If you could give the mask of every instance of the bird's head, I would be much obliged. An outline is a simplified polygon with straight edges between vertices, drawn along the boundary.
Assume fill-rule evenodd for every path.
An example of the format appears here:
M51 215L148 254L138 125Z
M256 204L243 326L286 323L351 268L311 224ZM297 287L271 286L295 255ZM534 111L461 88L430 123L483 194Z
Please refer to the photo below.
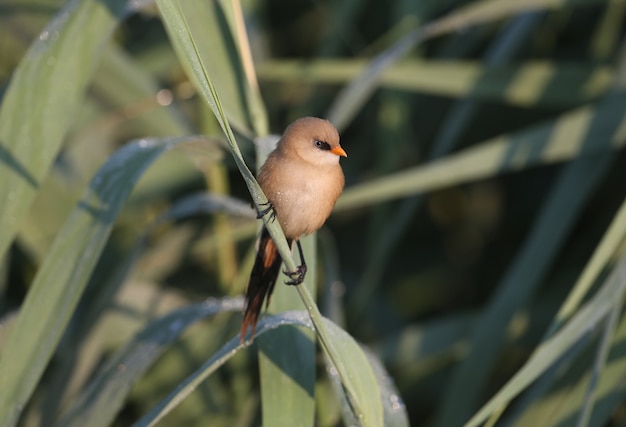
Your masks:
M300 157L307 162L318 166L333 165L338 163L340 157L347 157L346 153L340 145L338 132L334 126L328 121L323 119L312 117L306 117L297 120L287 127L279 143L282 150L288 154L294 154Z

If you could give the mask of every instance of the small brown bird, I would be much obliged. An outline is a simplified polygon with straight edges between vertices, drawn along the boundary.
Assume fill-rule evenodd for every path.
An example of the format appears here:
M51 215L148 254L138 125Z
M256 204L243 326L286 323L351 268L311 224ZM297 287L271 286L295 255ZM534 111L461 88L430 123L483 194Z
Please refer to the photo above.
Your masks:
M340 156L347 157L346 153L340 145L338 132L332 124L326 120L312 117L307 117L294 121L284 132L275 149L268 157L258 174L258 182L268 199L267 208L259 212L259 219L268 214L278 220L290 246L295 240L302 264L294 271L284 273L290 278L285 284L296 285L302 283L307 269L299 239L319 229L329 216L344 186L344 176L339 161ZM254 264L246 291L246 299L240 341L244 341L248 327L252 328L252 337L265 299L268 305L282 261L277 249L267 229L263 227Z

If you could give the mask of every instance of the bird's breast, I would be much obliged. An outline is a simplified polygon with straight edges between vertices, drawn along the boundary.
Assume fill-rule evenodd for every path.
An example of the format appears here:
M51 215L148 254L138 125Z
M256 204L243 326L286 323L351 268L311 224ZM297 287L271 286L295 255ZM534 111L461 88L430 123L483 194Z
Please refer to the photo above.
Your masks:
M273 168L271 175L260 171L259 182L266 195L274 207L279 222L285 233L286 237L295 239L313 232L320 228L329 216L343 188L343 174L339 165L329 171L311 170L304 168Z

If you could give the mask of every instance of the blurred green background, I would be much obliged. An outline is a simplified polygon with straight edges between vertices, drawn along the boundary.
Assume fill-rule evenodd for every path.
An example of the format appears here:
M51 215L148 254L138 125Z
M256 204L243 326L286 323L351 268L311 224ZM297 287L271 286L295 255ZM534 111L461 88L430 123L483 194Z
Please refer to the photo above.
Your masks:
M460 426L498 391L511 403L492 424L524 426L626 426L626 364L622 361L624 267L619 264L625 230L626 162L624 0L532 1L276 1L205 2L222 27L203 22L201 13L186 15L248 165L254 171L265 131L278 135L294 119L308 115L327 117L338 126L348 158L342 160L347 188L327 224L317 235L317 302L322 313L344 329L382 363L400 397L392 394L400 414L384 425ZM230 154L213 113L184 69L154 2L0 0L0 169L36 181L35 187L17 191L15 181L0 183L3 215L0 263L0 362L9 373L9 338L25 298L49 257L62 263L65 256L52 242L72 246L73 234L61 234L88 183L114 152L134 139L206 135L202 143L189 143L159 158L141 178L111 223L111 232L82 291L75 291L76 305L58 305L70 322L57 328L60 341L50 360L24 361L24 373L34 362L43 370L19 415L20 426L100 425L93 414L81 421L71 417L90 406L82 397L135 334L165 314L213 298L235 297L243 293L251 266L257 228L248 190ZM130 375L121 407L111 405L102 425L130 426L239 332L239 299L210 319L197 321L182 335L164 344L163 355L138 364L140 372ZM171 426L244 426L281 425L264 405L256 351L242 351L213 374L159 424ZM296 425L338 426L350 424L316 353L315 418ZM59 70L56 60L81 71L73 73L43 71L43 67ZM248 37L235 22L226 10L243 19ZM71 275L81 270L80 262L66 266ZM21 173L17 157L30 159ZM74 33L53 31L73 25ZM254 68L244 61L249 48Z

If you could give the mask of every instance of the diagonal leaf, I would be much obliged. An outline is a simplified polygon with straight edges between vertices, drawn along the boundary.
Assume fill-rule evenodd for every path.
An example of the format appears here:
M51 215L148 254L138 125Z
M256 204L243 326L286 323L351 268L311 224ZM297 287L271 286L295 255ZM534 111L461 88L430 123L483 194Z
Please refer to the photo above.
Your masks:
M345 356L353 358L348 365L342 368L347 370L347 374L353 377L356 389L360 391L369 389L372 393L377 392L381 394L377 397L384 403L381 408L383 420L378 425L391 426L403 426L406 416L402 401L395 391L379 361L369 352L357 344L347 332L333 324L328 319L324 318L325 322L333 326L328 328L330 334L336 335L334 342L339 353L345 353ZM342 381L334 364L326 357L326 369L334 389L340 400L345 425L363 426L372 425L370 420L358 414L350 400L349 395L343 386ZM369 376L369 372L361 372L361 366L371 366L373 378ZM371 402L377 396L370 395Z
M563 427L576 425L576 414L580 412L582 396L589 382L589 367L597 351L594 345L588 345L581 355L565 371L558 365L559 378L552 378L551 385L541 387L543 391L542 396L535 394L535 398L525 410L517 417L511 425L518 427L543 424L549 421L550 425L558 425ZM614 414L616 410L623 401L626 391L623 380L626 374L626 360L623 356L623 343L626 336L626 317L622 316L612 339L608 359L601 376L597 380L597 389L593 403L594 407L591 421L588 425L594 426L605 425ZM589 344L598 344L595 339Z
M233 311L241 311L244 301L240 298L235 299L209 300L182 308L152 322L138 334L112 357L69 412L56 425L69 427L73 426L80 427L88 425L92 427L105 427L111 425L128 395L134 383L143 376L161 354L191 325L202 319L224 312Z
M236 17L232 2L224 1L212 1L210 2L178 2L177 6L185 20L185 27L189 37L193 40L194 48L212 80L218 84L223 102L224 111L232 125L241 132L249 134L252 126L259 126L263 129L267 128L266 120L263 108L258 108L260 97L247 82L241 53L242 48L235 34L236 22ZM258 122L258 117L253 117L253 112L255 116L261 115L262 119Z
M233 96L241 96L243 89L234 94L226 90L222 92L222 76L210 64L216 62L213 58L203 58L202 42L192 28L194 18L189 16L190 8L179 2L158 2L175 49L182 53L181 60L187 67L188 72L209 103L229 143L238 166L252 194L263 194L242 158L228 121L234 117L227 108ZM262 388L279 386L286 395L283 405L286 409L281 412L271 411L273 398L263 390L268 398L263 400L265 418L279 414L286 424L292 424L307 417L313 422L313 408L312 391L314 384L314 348L310 339L295 331L295 342L299 350L307 352L298 360L307 363L309 369L297 368L284 373L279 371L289 368L283 363L276 361L277 369L270 375L278 381L262 381ZM265 379L270 365L265 363L268 352L261 356L262 374ZM218 82L226 103L222 104L215 89L213 81ZM255 199L258 204L267 199L263 196ZM278 334L292 334L292 329ZM227 39L229 34L219 36ZM293 270L296 267L287 266ZM285 241L284 248L288 249ZM218 7L216 1L213 6ZM266 343L267 348L272 347ZM290 377L296 377L295 381Z
M231 149L231 153L257 207L267 200L254 177L244 161L221 103L216 89L209 76L208 72L201 59L193 39L190 35L186 21L178 2L165 0L157 0L171 39L182 60L195 83L211 107L225 135ZM304 286L297 286L296 290L300 296L311 317L323 349L337 370L347 391L352 407L358 418L366 426L375 426L382 425L382 408L380 399L369 401L363 391L356 387L355 379L350 375L347 366L350 361L342 359L342 355L336 347L341 344L332 339L327 330L322 317L308 289ZM275 243L287 269L294 271L296 267L284 235L278 223L270 221L267 215L264 219L267 228Z
M508 403L523 390L540 376L566 353L573 346L582 340L605 319L614 307L616 301L621 300L626 289L626 257L622 256L621 260L614 268L609 278L606 279L600 291L572 317L570 321L565 324L562 329L545 342L539 348L520 370L499 390L497 394L486 403L464 426L468 427L479 426L491 414Z
M227 343L215 354L197 370L184 381L174 390L132 426L135 427L146 427L154 425L172 410L197 388L197 386L224 364L240 350L247 347L252 344L252 340L241 342L237 335ZM260 320L257 326L256 333L257 337L262 335L271 330L287 325L294 325L312 328L310 320L304 312L283 312L282 314L266 317Z
M0 107L0 207L0 230L0 256L1 258L14 238L21 220L38 190L39 184L57 155L64 137L78 107L96 64L111 34L126 10L126 0L88 1L70 1L50 24L41 33L17 68Z
M171 41L186 71L202 95L209 104L226 138L236 163L251 193L260 192L260 188L244 161L227 118L227 114L218 97L217 92L194 39L191 34L187 20L178 1L159 0L157 4L160 10ZM257 205L265 202L266 198L258 197L254 200Z
M572 315L580 305L583 299L587 294L595 281L614 255L619 246L623 241L626 235L626 200L624 200L621 206L603 237L601 241L597 246L591 258L575 284L567 299L563 304L558 313L551 327L551 332L558 330L562 323Z
M0 390L0 424L4 426L14 425L39 380L53 353L84 289L109 235L116 217L134 184L152 162L171 147L187 140L178 138L159 141L146 139L137 141L122 148L113 155L94 177L78 204L57 236L48 256L39 270L22 307L17 321L0 357L0 382L3 386Z
M328 332L332 337L341 360L351 360L346 366L342 367L349 377L351 383L366 400L372 402L380 400L380 393L374 373L367 358L353 338L342 329L324 317L323 322ZM138 427L153 426L193 391L203 381L231 358L241 349L250 345L253 341L247 341L240 343L238 335L227 343L200 368L189 377L133 426ZM260 320L256 332L256 337L289 324L303 327L313 328L311 321L304 311L287 311L274 316L266 317ZM376 414L376 405L358 418L362 426L382 425L378 418L382 419L382 413ZM333 375L337 375L336 371Z

